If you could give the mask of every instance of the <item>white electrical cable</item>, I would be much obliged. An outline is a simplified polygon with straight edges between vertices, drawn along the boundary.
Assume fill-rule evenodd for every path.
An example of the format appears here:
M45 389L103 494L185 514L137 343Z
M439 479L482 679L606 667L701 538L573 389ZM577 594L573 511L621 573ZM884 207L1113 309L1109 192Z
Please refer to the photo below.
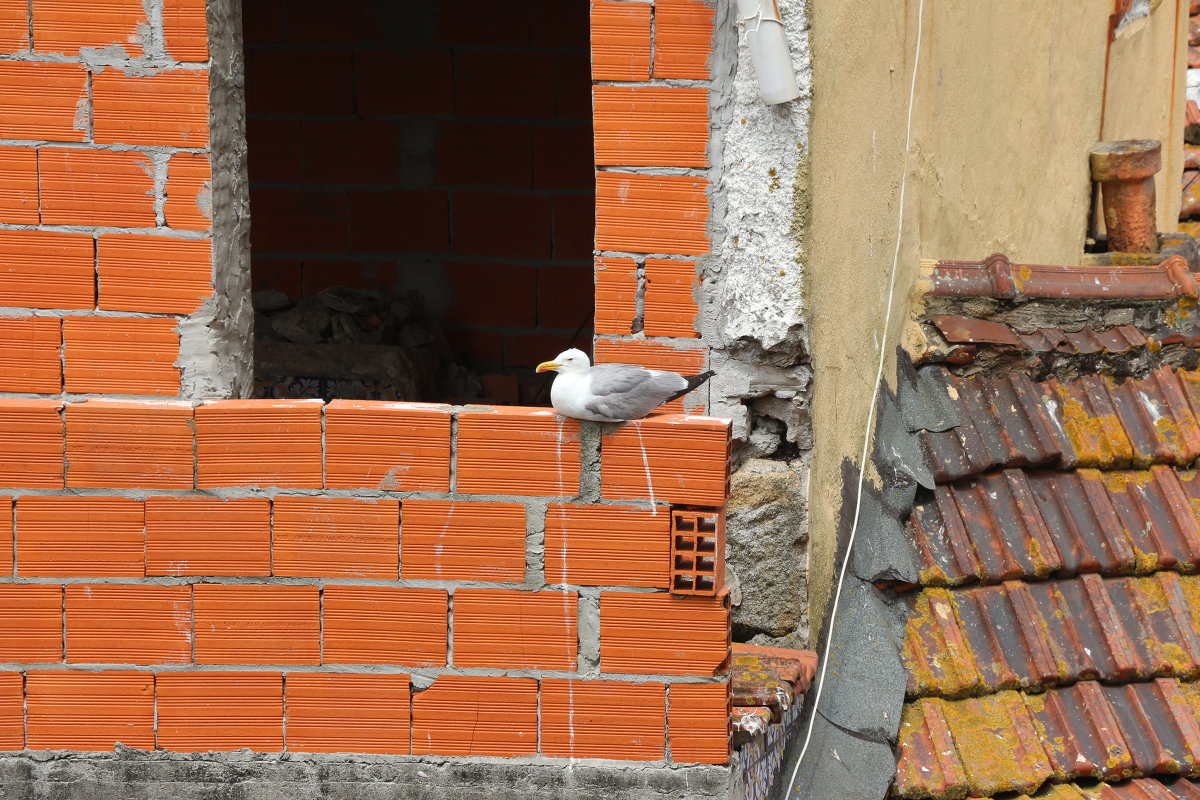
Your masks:
M898 217L895 247L888 285L887 302L876 375L869 407L861 459L854 516L830 612L827 640L806 736L788 784L788 793L795 789L795 781L810 744L826 676L839 603L859 524L867 462L876 406L886 360L888 335L893 306L895 282L900 252L905 213L905 195L911 139L911 126L923 28L923 14L924 0L920 0L918 7L918 24L907 111L906 134L898 199Z

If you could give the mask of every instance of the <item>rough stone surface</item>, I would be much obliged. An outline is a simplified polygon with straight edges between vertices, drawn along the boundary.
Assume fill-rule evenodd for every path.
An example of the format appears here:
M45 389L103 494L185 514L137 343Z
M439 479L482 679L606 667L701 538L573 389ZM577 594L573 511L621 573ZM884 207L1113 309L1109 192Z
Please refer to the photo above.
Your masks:
M675 768L580 761L572 763L515 763L510 759L459 758L441 761L391 757L233 753L179 754L122 750L117 753L36 752L0 757L0 797L4 800L330 800L587 800L712 799L729 797L734 774L726 767L696 766Z
M193 398L248 397L253 383L252 355L253 313L250 292L250 220L244 99L244 64L241 27L241 0L209 0L207 8L211 55L210 83L213 240L213 295L177 327L181 337L178 365L182 371L181 396Z
M726 521L728 560L740 583L742 602L733 609L733 622L740 637L761 633L780 638L800 628L803 640L807 640L804 545L807 540L807 470L795 467L787 462L754 459L747 462L732 478Z

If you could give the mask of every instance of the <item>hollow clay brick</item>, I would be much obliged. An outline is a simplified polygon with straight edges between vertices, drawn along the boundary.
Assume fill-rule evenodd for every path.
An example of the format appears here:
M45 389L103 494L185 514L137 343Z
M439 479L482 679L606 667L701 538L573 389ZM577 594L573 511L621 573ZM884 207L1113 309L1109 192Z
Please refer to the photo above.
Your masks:
M30 488L62 488L64 484L62 401L47 399L0 399L0 486Z
M273 574L280 576L311 576L394 580L398 577L399 539L399 503L394 500L362 500L350 498L284 497L275 498L273 505L272 552Z
M7 147L0 147L0 222L35 225L39 223L37 153L33 147ZM2 25L3 5L0 3L0 25Z
M247 576L270 576L271 562L270 501L266 498L162 497L146 498L146 575Z
M332 488L358 488L400 491L448 491L450 474L450 437L451 419L447 405L336 400L326 406L325 448L326 486Z
M142 501L124 497L100 496L27 496L18 499L16 512L18 575L24 577L144 577L144 513Z
M65 599L66 659L69 663L116 663L145 664L190 663L192 654L192 586L123 585L119 584L73 584L67 586Z
M172 237L118 234L101 236L98 241L99 307L104 310L187 314L194 312L213 292L212 277L213 271L211 241L206 239L181 239Z
M39 750L111 750L118 741L131 748L150 750L155 746L154 722L155 712L155 676L148 672L114 670L110 671L30 671L26 677L28 748Z
M248 485L299 488L322 488L322 448L321 413L324 403L319 400L221 400L202 403L196 410L198 481L199 488Z
M171 318L67 317L64 321L64 384L68 392L83 393L145 395L177 395L180 391L180 368L174 365L179 356L179 335L176 331L178 320Z
M600 758L626 760L662 760L665 755L665 686L659 682L634 683L611 681L547 679L541 680L541 744L543 756L572 758Z
M503 581L520 582L525 576L526 511L523 505L512 503L439 501L414 499L404 501L401 512L401 577L405 579Z
M119 226L123 227L153 227L156 223L154 204L154 170L149 156L143 152L50 148L41 148L39 152L39 175L42 224Z
M0 234L0 305L17 307L91 310L95 305L95 242L91 235L32 230L2 230Z
M458 417L456 476L456 492L464 494L502 494L572 496L579 492L579 422L556 415L552 410L517 407L506 407L480 411L461 412Z
M516 590L460 588L454 594L453 615L453 661L455 666L509 669L543 669L574 670L577 665L578 642L577 625L578 595L569 591L551 591L533 592Z
M194 588L195 661L202 664L320 664L320 616L318 586L197 584Z
M302 752L408 754L410 750L410 693L408 676L397 674L326 674L293 672L286 677L287 745L290 751Z
M323 662L327 664L396 664L415 667L441 667L446 665L448 630L448 594L445 590L380 586L326 585L323 590L322 607Z
M514 756L535 754L538 748L537 733L538 686L537 680L525 678L487 677L440 675L431 686L413 696L412 755L467 755Z
M177 752L197 752L246 748L261 752L277 752L283 749L283 675L271 672L165 672L156 674L158 748Z
M14 663L44 663L61 661L63 657L63 587L58 585L36 584L0 584L0 661Z
M62 390L61 347L61 320L57 318L31 317L0 318L0 341L5 342L5 348L0 353L0 391L44 393L57 393Z
M99 143L161 145L204 149L208 143L208 74L206 70L170 70L148 75L126 75L123 71L110 69L94 73L92 79L92 102L94 141Z
M649 510L630 506L555 505L548 506L545 527L545 573L547 582L552 584L629 586L633 587L668 588L670 581L670 512L666 509Z
M97 399L68 405L66 409L66 426L67 486L72 487L190 489L194 485L193 410L189 402L118 401Z
M0 138L9 139L79 142L85 139L85 127L76 120L79 103L87 98L87 69L81 64L6 61L0 64Z

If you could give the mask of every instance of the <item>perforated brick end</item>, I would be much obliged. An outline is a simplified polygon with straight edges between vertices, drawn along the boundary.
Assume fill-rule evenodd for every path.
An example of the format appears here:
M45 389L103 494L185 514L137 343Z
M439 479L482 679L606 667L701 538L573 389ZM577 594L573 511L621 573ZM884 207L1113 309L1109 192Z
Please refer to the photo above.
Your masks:
M671 509L671 592L675 594L713 596L724 587L725 516L723 511L718 509L699 510Z

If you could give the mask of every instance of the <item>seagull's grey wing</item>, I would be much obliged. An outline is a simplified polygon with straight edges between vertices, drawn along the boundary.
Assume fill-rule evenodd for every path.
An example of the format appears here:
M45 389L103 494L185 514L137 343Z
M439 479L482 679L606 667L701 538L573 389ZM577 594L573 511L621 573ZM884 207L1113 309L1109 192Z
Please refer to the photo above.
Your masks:
M593 397L586 404L588 411L616 420L640 419L655 409L674 393L687 385L685 379L676 373L646 369L640 366L620 364L604 364L593 366L590 372L591 379L589 389Z

